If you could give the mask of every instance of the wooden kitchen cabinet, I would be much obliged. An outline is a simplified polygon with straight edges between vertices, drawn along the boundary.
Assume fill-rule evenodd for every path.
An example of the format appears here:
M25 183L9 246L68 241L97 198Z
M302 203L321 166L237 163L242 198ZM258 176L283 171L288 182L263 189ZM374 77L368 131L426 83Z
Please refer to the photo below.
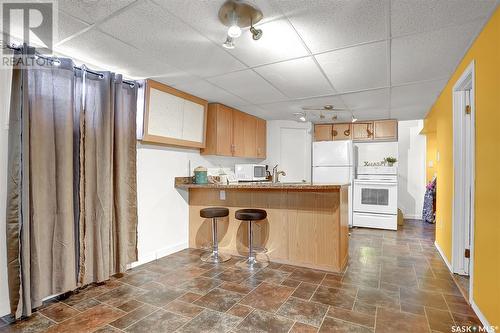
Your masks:
M378 121L374 121L374 139L377 140L397 140L398 136L398 124L396 120L376 120Z
M225 105L219 104L208 104L207 127L206 148L201 149L201 154L208 155L233 156L233 110Z
M208 105L207 128L207 143L206 148L201 150L201 155L207 155L230 156L248 158L266 158L266 121L264 120L218 103L212 103Z
M356 141L362 141L373 140L374 136L373 122L357 122L352 124L352 139Z
M349 123L337 123L333 124L333 140L337 141L338 140L351 140L352 138L352 131L351 124Z
M314 141L332 141L333 139L333 125L331 124L316 124L314 127Z
M257 119L256 141L257 145L257 157L260 158L266 158L267 144L267 124L266 120L258 118Z

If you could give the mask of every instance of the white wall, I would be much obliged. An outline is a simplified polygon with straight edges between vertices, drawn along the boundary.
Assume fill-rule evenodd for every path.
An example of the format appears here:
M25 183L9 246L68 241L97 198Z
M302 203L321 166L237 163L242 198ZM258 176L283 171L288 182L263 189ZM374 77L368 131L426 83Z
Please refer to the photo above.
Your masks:
M423 126L423 120L415 120L411 121L400 121L398 127L398 136L399 154L398 169L399 173L398 186L398 208L400 208L406 218L413 218L420 219L421 217L426 181L425 169L426 149L426 141L424 136L419 134Z
M11 71L3 68L0 71L0 316L6 315L10 312L9 305L7 274L6 240L6 199L7 193L6 189L7 179L7 160L8 126L8 114L10 99L11 77Z
M263 162L269 165L270 170L275 164L279 165L278 169L287 172L287 170L292 169L294 164L301 165L303 166L304 174L302 177L297 176L293 178L287 177L279 177L283 181L299 181L303 179L307 181L311 181L311 154L312 140L311 123L302 123L294 121L282 120L274 120L270 121L267 121L267 159ZM302 135L302 130L306 131L305 139L306 143L304 146L305 150L299 151L295 150L291 151L281 143L282 131L284 129L297 129L298 135ZM286 153L286 158L283 157Z

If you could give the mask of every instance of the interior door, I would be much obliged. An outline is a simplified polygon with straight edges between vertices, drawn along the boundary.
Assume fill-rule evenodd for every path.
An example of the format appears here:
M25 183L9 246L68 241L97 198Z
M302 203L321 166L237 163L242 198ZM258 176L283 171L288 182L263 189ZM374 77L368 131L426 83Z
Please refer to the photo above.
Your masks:
M471 242L471 209L472 199L471 195L472 189L472 167L470 162L472 159L471 144L472 140L471 133L471 114L466 112L465 113L465 123L464 125L465 143L464 160L466 164L465 171L465 195L467 196L465 199L466 204L464 208L464 215L466 220L464 233L465 247L466 251L468 249L470 254ZM470 258L467 258L464 254L464 270L467 275L469 275L470 262ZM470 105L470 90L465 90L465 103L466 107Z
M286 176L281 176L280 179L283 182L300 182L310 179L311 168L310 145L310 139L308 139L308 129L302 128L280 128L280 161L279 170L282 170L286 172Z

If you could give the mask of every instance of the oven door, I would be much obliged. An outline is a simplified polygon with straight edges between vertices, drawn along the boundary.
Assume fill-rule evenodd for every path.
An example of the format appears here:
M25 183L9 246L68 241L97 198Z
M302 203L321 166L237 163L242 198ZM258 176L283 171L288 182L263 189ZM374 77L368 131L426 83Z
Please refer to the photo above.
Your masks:
M383 214L397 214L397 182L388 182L369 180L354 180L354 211L359 212Z

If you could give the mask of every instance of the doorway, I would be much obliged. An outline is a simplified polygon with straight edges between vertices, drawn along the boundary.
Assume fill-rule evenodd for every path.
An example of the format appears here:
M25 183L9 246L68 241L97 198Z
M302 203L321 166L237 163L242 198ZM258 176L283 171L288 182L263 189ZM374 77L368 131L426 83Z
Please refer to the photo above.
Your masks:
M457 281L467 299L472 300L474 237L474 186L475 164L475 111L474 98L475 94L474 73L474 62L472 62L455 84L453 90L453 139L454 183L452 241L452 270Z

